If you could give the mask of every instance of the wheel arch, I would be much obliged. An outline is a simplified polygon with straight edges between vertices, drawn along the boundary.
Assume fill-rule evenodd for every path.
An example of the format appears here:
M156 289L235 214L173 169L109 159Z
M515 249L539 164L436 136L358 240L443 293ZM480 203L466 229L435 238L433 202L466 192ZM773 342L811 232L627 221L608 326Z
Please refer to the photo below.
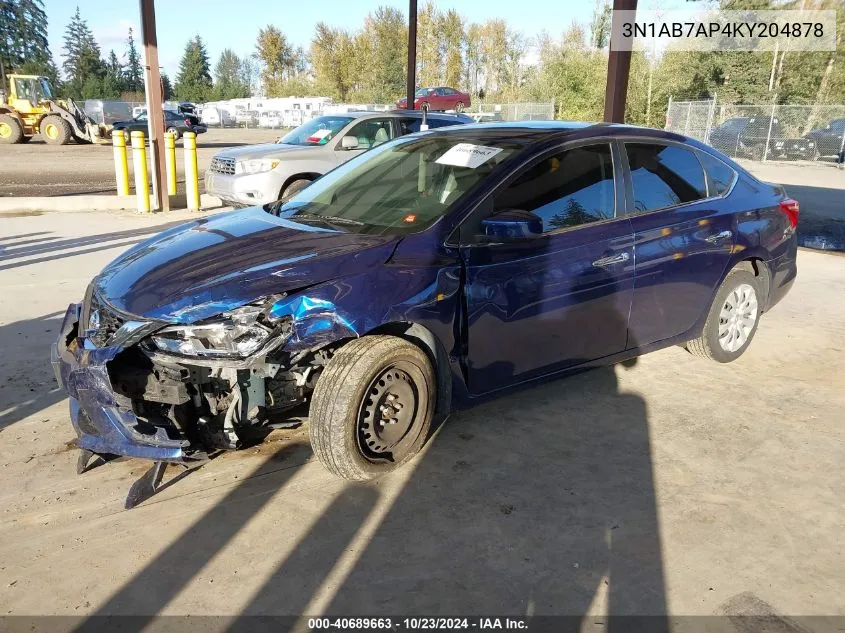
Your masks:
M313 181L322 176L323 175L315 172L300 172L289 176L285 179L279 192L279 199L290 184L297 180L304 179Z
M368 335L373 334L390 335L405 339L422 349L432 363L437 380L437 401L435 413L438 417L444 418L450 414L452 409L452 376L447 352L438 337L428 328L418 323L402 321L385 323L367 332Z

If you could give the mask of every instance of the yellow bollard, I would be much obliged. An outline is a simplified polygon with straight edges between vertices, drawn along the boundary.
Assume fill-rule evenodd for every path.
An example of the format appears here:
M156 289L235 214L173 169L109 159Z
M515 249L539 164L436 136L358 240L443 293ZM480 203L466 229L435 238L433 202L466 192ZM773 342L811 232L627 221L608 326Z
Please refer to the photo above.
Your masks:
M169 196L175 196L177 192L176 154L176 139L174 134L166 131L164 135L165 141L165 146L166 150L165 154L166 168L168 180L168 187L167 191Z
M129 183L129 177L127 157L126 138L124 130L115 130L112 135L116 182L117 195L122 196L127 196L130 194Z
M189 210L198 210L200 207L200 200L198 180L198 173L196 147L196 134L192 132L186 132L183 137L184 160L187 204Z
M131 133L131 141L133 152L133 167L134 171L137 203L139 212L146 213L150 213L150 200L148 170L146 157L145 136L143 132L137 131Z

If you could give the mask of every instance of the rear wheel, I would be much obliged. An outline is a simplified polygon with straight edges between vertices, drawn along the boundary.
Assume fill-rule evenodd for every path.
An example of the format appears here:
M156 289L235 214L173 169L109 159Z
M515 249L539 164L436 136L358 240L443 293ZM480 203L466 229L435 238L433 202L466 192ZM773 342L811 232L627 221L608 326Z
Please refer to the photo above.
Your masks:
M40 131L45 140L48 144L61 145L67 144L72 137L72 132L68 123L58 115L47 115L41 122L40 127Z
M420 106L420 110L427 113L430 109L430 104L426 102L423 102Z
M687 343L686 348L690 353L719 362L726 363L737 359L748 347L756 332L759 322L762 298L759 281L754 274L744 269L734 269L728 275L718 290L710 309L700 337Z
M12 144L21 143L24 136L22 127L17 119L9 115L4 114L0 116L0 143L7 144Z
M413 344L396 336L363 336L346 344L332 357L317 382L310 407L309 432L312 447L317 457L330 472L344 479L365 480L392 471L415 455L425 442L433 417L436 389L434 370L426 354Z

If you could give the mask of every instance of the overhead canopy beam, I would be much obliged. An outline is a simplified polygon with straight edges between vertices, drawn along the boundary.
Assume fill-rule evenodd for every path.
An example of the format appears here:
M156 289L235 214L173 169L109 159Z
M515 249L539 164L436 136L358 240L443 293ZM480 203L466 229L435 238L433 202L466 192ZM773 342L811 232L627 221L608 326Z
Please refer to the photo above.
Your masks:
M163 136L164 132L163 93L159 68L154 0L140 0L142 32L145 66L145 87L148 122L148 132L152 163L153 187L157 210L162 211L170 211L170 202L166 190L167 177L164 157Z
M604 115L604 122L623 123L625 118L625 110L630 71L631 57L631 50L614 50L614 43L613 34L621 34L622 30L616 22L620 16L615 12L620 10L636 11L637 5L637 0L614 0L608 63ZM617 40L616 45L622 43Z

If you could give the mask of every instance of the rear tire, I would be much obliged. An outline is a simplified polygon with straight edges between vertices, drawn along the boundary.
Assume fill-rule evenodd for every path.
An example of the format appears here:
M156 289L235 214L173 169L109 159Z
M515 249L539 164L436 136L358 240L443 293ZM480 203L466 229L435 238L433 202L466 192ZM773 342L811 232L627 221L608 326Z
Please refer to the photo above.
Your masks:
M10 115L0 115L0 143L5 144L15 144L25 142L21 139L25 138L22 127L17 119Z
M727 276L717 292L709 311L700 337L686 343L686 350L695 355L722 363L732 362L741 356L751 343L759 324L763 299L758 278L754 274L743 268L735 268Z
M303 178L297 179L288 184L280 193L279 200L284 203L311 184L311 180Z
M429 431L435 407L436 385L434 370L426 354L414 344L399 337L376 335L352 340L337 351L328 363L317 382L310 407L309 434L314 453L327 469L338 477L350 480L367 480L394 470L414 456L424 444Z
M420 111L428 113L430 109L430 104L426 102L425 102L420 105Z
M40 125L40 131L46 143L54 145L64 145L68 143L72 137L72 132L69 124L58 115L49 115L43 118Z

